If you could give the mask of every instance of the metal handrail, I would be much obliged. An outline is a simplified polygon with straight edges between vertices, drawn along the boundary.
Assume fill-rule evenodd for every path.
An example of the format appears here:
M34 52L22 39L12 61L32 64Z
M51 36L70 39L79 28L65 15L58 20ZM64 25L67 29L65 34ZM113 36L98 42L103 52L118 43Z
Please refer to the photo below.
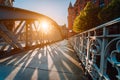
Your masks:
M84 67L86 73L87 73L91 76L93 80L120 80L120 18L116 18L118 19L113 20L101 25L91 29L78 34L70 38L69 39L71 43L71 44L79 57L80 60Z

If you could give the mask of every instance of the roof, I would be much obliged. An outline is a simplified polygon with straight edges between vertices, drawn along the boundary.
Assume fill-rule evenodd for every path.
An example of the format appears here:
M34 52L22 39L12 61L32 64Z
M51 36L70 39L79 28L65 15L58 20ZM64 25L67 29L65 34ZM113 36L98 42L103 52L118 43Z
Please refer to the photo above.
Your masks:
M69 8L72 7L73 7L71 2L70 1Z

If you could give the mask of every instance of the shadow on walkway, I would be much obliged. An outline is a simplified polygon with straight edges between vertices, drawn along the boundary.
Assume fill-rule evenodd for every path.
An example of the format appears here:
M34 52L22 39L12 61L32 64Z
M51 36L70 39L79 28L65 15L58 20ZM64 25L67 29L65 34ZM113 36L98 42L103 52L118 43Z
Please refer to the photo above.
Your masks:
M65 40L48 46L46 46L43 48L37 48L33 50L28 51L11 56L0 60L0 80L86 80L88 79L84 77L83 71L74 52L74 50L70 46L67 41L68 40Z

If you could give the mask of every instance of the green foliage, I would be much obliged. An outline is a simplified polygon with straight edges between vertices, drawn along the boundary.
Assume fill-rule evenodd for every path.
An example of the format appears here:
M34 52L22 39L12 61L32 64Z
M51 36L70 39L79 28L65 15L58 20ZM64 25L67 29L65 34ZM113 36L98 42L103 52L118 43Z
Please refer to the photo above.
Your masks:
M98 18L98 13L100 10L100 8L95 7L93 3L92 2L88 2L84 9L81 11L79 17L78 15L74 21L73 27L73 31L78 32L76 33L84 31L97 26L99 23L100 22Z
M108 6L104 7L101 11L98 16L99 16L99 17L103 23L114 19L118 17L120 17L120 0L112 0Z
M76 33L84 31L97 26L101 24L102 23L104 23L114 19L120 17L120 0L112 0L109 4L101 9L102 8L97 7L96 8L92 2L88 2L84 9L81 11L79 17L78 15L74 21L73 27L73 31L78 32Z
M82 26L84 21L83 22L84 16L85 15L83 11L81 11L80 15L75 18L73 26L73 31L77 33L80 32L82 32L84 27L80 27Z

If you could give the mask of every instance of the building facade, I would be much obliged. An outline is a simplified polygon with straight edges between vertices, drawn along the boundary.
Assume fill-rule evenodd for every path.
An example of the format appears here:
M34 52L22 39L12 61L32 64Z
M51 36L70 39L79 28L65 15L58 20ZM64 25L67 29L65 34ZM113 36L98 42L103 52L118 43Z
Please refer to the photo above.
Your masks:
M13 4L14 0L0 0L0 5L9 6L13 6Z
M68 28L67 30L66 24L62 25L60 27L62 35L63 40L64 39L67 39L68 37L68 33L67 35L68 31Z
M2 6L6 6L13 7L13 4L14 0L0 0L0 5ZM15 24L14 21L7 21L9 22L4 22L6 27L10 30L12 31Z
M108 4L111 0L76 0L75 4L73 5L72 6L71 1L68 8L68 32L69 36L71 36L75 34L72 30L72 28L74 21L76 17L77 16L78 16L81 10L83 10L86 5L88 1L92 1L93 2L95 6L100 7L102 7Z

